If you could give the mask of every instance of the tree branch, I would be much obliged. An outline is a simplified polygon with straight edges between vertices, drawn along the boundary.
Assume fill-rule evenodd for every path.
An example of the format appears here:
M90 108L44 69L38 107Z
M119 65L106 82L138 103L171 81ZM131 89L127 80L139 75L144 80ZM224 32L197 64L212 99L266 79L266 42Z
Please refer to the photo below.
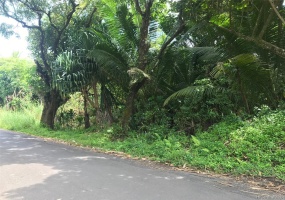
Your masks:
M146 4L146 9L145 13L149 13L150 16L150 10L153 4L154 0L148 0Z
M91 100L87 94L86 93L86 97L85 97L90 104L94 109L96 109L97 112L98 106L96 106L96 104Z
M16 21L21 24L24 28L34 29L38 29L38 31L40 27L38 26L32 25L28 25L27 22L24 21L19 19L15 13L15 15L9 14L8 9L7 11L5 4L6 6L6 0L4 0L2 3L2 9L6 17L7 16L9 18L10 18Z
M57 48L61 39L61 37L64 31L65 31L69 24L75 11L76 11L76 6L77 8L78 4L76 4L74 0L69 0L70 4L71 2L72 8L72 9L68 14L66 18L66 21L64 25L61 29L62 30L58 30L58 34L53 45L53 51L56 57L58 55L58 51Z
M263 27L262 28L262 29L259 34L258 36L261 40L262 39L266 31L266 30L270 24L271 20L273 16L273 11L270 11L270 13L268 17L267 18L266 22L265 22Z
M49 73L51 71L50 66L48 63L46 56L45 39L45 34L42 28L42 24L41 21L42 15L38 14L38 21L39 29L38 29L40 33L40 45L39 43L40 48L40 52L41 58L45 67ZM50 82L47 84L50 85Z
M157 57L158 59L158 63L159 61L162 57L166 49L171 42L181 33L182 33L186 26L184 21L182 17L182 10L180 10L179 14L179 18L180 24L178 28L174 33L162 46Z
M39 45L40 51L40 56L47 71L51 70L50 69L50 67L47 61L45 54L45 49L44 45L45 41L45 35L43 30L42 29L41 25L42 13L38 12L36 12L36 13L38 17L38 25L28 25L26 21L21 20L16 16L18 15L11 15L7 10L5 4L6 6L6 0L2 2L2 7L4 14L8 17L13 19L19 23L25 28L31 29L35 29L39 31L40 33L40 41ZM38 61L35 61L35 62L37 66L37 70L39 74L46 84L48 85L50 84L50 80L47 74L48 73L44 71L42 67ZM21 3L22 3L29 8L30 8L30 6L25 4L23 3L25 2L17 1Z
M86 24L85 27L88 28L91 26L92 20L95 13L97 11L97 7L94 7L94 8L91 13L89 19Z
M36 70L38 74L45 83L46 85L50 85L50 80L49 76L46 71L43 70L43 68L40 63L36 60L34 60L34 61L36 65Z
M140 29L140 35L139 50L138 55L139 53L138 64L138 68L144 71L145 67L146 69L147 61L147 54L149 50L150 45L148 41L149 28L151 17L151 9L154 0L148 0L146 3L145 7L145 11L142 16L142 23ZM137 6L138 5L139 7L138 0L135 0Z
M45 13L45 11L38 8L39 7L32 6L27 3L27 1L23 2L22 0L16 0L21 3L34 12L39 13L37 12Z
M263 13L264 7L264 5L262 5L261 10L260 8L259 14L254 27L252 34L252 36L255 36L256 34L257 29L261 19Z
M277 15L284 25L285 25L285 20L284 19L280 14L276 8L274 1L275 0L268 0L271 5L271 6L276 14Z
M258 46L273 53L274 54L279 56L285 59L285 49L279 47L264 40L260 38L253 37L244 35L244 34L237 32L233 30L228 29L224 27L219 26L215 25L219 28L223 30L233 34L238 37L247 41L255 43Z
M48 17L50 24L55 30L59 35L59 30L58 29L60 28L56 27L56 25L52 22L51 13L50 11L47 13L46 14Z
M3 11L6 16L13 19L19 23L25 28L38 30L40 34L39 42L40 56L43 65L43 67L39 61L36 61L37 66L37 70L40 75L46 84L50 86L50 81L51 81L49 77L51 70L50 66L47 59L47 49L45 45L45 41L46 37L45 32L42 27L42 18L45 13L48 17L50 25L54 28L57 33L58 33L55 41L53 45L53 49L56 54L57 54L57 49L61 38L64 31L70 23L72 16L75 11L77 6L74 1L70 0L70 1L72 5L72 10L68 13L66 22L62 28L62 29L57 28L53 23L51 17L50 13L47 13L43 10L34 6L28 4L27 1L17 0L18 3L30 10L33 14L37 15L37 19L38 23L37 25L28 25L28 23L17 16L16 11L15 11L13 15L7 10L8 5L6 5L7 1L8 0L4 0L1 5Z
M141 9L139 2L139 0L134 0L135 4L136 10L142 17L144 14Z

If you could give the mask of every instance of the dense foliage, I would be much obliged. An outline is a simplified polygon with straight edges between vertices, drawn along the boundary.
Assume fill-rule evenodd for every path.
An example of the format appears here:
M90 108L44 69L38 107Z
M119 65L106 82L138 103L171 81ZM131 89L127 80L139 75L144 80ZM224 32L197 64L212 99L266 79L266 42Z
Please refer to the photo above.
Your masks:
M37 100L40 87L40 81L36 75L34 63L30 60L22 59L18 57L18 53L14 53L12 57L6 58L0 58L0 105L5 106L12 110L16 110L21 108L25 104L25 100Z
M284 0L201 0L174 1L168 0L103 0L99 1L85 0L42 1L38 0L2 0L0 6L0 15L12 18L29 30L29 42L36 65L38 77L34 77L35 68L25 68L26 64L17 58L0 59L0 104L7 104L6 99L11 95L24 98L20 93L29 93L42 103L41 124L53 129L79 129L83 127L89 130L107 130L108 138L115 141L115 148L140 155L154 157L180 165L186 164L212 170L255 175L274 176L284 180L284 126L285 74L285 5ZM0 32L7 37L12 34L10 25L1 24ZM23 110L23 106L5 107L12 110ZM94 145L105 146L94 139L89 141Z
M130 1L122 1L106 0L98 2L88 1L71 1L55 2L51 0L42 2L13 0L1 2L1 14L17 21L30 30L29 43L37 65L37 71L43 83L42 98L44 105L41 122L54 129L54 121L58 108L65 103L73 92L82 92L84 107L84 123L86 128L107 123L119 122L125 132L128 128L135 129L142 129L145 116L153 104L168 119L163 121L165 126L193 134L199 129L205 129L225 116L232 113L239 115L252 114L255 107L266 105L275 109L284 99L284 34L284 1L226 1L158 1L150 0L143 2L138 0ZM9 29L3 23L2 33L5 35ZM95 123L89 123L92 116L96 117ZM158 123L154 120L147 119L149 123ZM52 6L46 7L47 2Z

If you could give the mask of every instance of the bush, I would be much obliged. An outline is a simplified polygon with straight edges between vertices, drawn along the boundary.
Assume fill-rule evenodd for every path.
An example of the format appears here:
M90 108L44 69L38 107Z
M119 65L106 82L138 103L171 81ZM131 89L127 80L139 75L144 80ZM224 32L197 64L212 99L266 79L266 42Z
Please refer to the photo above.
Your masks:
M148 132L151 128L153 126L161 126L168 127L169 129L170 121L169 114L167 110L163 107L163 103L164 99L162 96L157 96L155 97L151 97L146 100L142 99L136 103L136 109L137 111L134 116L131 122L131 128L138 130L141 132Z
M202 130L206 130L215 123L219 122L226 116L231 114L234 109L234 105L230 98L230 92L223 91L225 92L212 92L211 94L197 95L197 97L187 97L173 105L174 108L177 108L175 112L174 119L174 123L177 129L185 132L189 135L194 135L197 131ZM214 88L213 83L208 79L203 79L195 81L195 85L203 86L208 89Z
M285 168L284 169L285 157L285 120L285 112L281 110L277 111L267 111L266 114L259 114L250 121L244 122L243 123L237 120L236 122L226 120L212 127L208 132L204 132L197 134L196 139L200 142L199 145L192 145L191 151L195 159L190 162L192 165L212 170L229 172L239 174L244 174L258 176L272 176L284 180Z

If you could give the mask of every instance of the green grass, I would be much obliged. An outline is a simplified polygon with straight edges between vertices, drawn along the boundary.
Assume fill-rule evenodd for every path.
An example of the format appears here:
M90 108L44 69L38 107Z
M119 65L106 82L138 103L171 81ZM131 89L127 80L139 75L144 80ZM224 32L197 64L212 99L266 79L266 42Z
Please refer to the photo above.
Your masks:
M273 177L285 182L285 111L272 111L258 116L248 121L243 121L236 117L227 118L222 122L213 126L206 132L198 132L196 136L188 137L181 133L170 130L164 127L153 126L148 133L140 134L133 132L129 132L128 136L123 140L114 140L114 134L116 137L117 131L116 126L97 131L91 130L63 130L53 131L40 127L38 122L39 120L38 109L30 110L29 116L26 111L18 112L8 112L2 109L0 117L0 127L2 128L24 132L38 136L52 138L81 146L100 148L104 151L110 150L115 151L124 152L135 157L146 157L150 159L173 164L176 166L186 166L199 169L213 171L219 173L227 173L235 175L245 175L263 177Z
M30 128L39 128L39 113L41 112L41 108L39 105L38 107L34 107L31 110L27 109L20 111L8 111L5 109L1 109L0 107L0 127L3 128L11 130L15 130L19 131L20 130L24 130Z

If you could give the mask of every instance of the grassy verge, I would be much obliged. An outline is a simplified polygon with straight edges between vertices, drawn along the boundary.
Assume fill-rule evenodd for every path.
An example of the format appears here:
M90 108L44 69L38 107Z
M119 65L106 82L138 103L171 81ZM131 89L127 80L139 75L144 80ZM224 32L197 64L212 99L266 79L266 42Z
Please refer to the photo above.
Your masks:
M0 127L2 128L24 132L34 135L51 138L82 146L100 148L107 151L110 150L124 152L135 157L146 157L153 160L170 163L176 166L187 166L222 173L227 173L237 175L245 175L261 177L270 177L278 179L285 182L285 111L270 111L261 114L249 121L243 121L236 117L227 118L222 122L213 126L206 132L199 132L196 136L188 137L181 133L170 130L164 127L153 126L147 133L139 134L132 132L123 140L113 140L117 127L113 127L99 131L89 130L68 130L52 131L39 126L37 114L33 115L31 113L37 113L37 108L33 111L9 112L0 109Z
M6 129L18 131L23 130L23 131L30 128L34 128L36 129L40 128L40 124L39 121L41 114L42 106L38 105L39 106L32 106L30 105L29 107L24 109L20 111L8 111L4 108L0 108L0 128L4 128Z

